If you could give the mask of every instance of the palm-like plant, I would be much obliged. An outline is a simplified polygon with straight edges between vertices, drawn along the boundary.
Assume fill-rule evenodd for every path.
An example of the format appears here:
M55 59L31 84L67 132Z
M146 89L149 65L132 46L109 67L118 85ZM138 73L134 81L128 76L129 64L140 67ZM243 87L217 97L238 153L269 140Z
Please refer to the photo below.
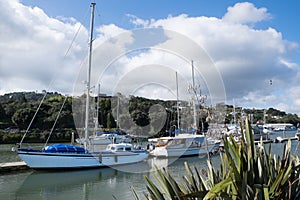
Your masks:
M221 168L216 171L208 159L208 169L200 172L195 166L193 171L186 162L185 166L187 174L180 180L175 180L171 174L165 168L157 170L153 175L155 182L146 176L148 194L144 194L147 199L232 199L296 199L300 199L300 166L299 157L290 155L291 147L291 140L286 143L283 150L282 158L274 156L271 152L271 145L267 152L261 140L259 145L255 147L251 126L247 118L246 120L245 131L239 144L231 137L223 138L225 153L220 153ZM134 199L139 199L137 194L133 188Z

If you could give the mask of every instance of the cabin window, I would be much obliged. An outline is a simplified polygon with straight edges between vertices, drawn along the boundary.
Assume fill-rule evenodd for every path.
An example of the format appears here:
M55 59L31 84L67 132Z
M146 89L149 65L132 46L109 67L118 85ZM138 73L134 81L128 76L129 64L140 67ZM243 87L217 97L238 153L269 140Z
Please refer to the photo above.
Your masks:
M158 145L162 145L166 144L168 140L159 140L158 143Z
M122 146L121 148L118 148L117 151L123 151L123 150Z
M125 151L131 151L131 147L125 147Z

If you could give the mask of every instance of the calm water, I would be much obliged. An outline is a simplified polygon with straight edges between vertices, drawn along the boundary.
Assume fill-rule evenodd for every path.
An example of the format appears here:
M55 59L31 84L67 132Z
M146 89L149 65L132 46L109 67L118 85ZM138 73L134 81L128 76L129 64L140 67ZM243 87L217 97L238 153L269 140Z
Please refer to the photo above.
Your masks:
M121 166L117 168L105 168L89 170L62 172L45 172L29 171L20 173L8 174L4 174L0 175L0 199L12 200L19 199L46 199L48 200L71 199L75 200L80 199L99 200L117 199L121 200L134 199L129 187L133 186L138 193L141 199L145 199L142 191L146 191L144 175L152 176L148 171L153 170L154 164L160 167L164 167L168 166L168 170L176 177L185 174L184 163L186 160L191 166L195 165L199 168L206 168L206 158L188 157L189 158L171 159L158 159L152 158L144 162L126 166ZM7 161L16 161L20 160L14 152L10 152L12 145L0 145L0 162ZM272 144L272 152L281 155L284 144ZM212 159L214 165L219 167L219 155L214 155ZM292 141L292 150L296 149L297 141ZM300 150L296 151L299 156Z
M89 170L62 172L46 172L30 171L21 173L13 174L0 175L0 199L5 199L9 200L16 199L49 199L57 200L62 199L74 199L72 200L81 199L102 199L100 200L117 199L122 200L133 199L132 193L129 187L133 186L138 193L141 199L145 199L142 192L146 191L145 184L145 175L151 176L149 170L153 169L154 163L160 167L168 166L168 170L176 177L185 172L183 163L187 161L192 165L196 164L205 167L206 162L205 158L201 159L197 157L192 157L188 158L182 158L177 160L159 159L152 158L144 162L115 168L105 168ZM214 156L213 160L217 161L219 160L218 156Z

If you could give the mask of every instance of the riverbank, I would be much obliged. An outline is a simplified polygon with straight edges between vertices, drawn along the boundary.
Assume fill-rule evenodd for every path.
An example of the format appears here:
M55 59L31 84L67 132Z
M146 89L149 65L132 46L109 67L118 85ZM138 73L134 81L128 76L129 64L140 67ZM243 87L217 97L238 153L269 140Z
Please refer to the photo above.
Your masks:
M12 128L10 129L4 130L0 130L0 144L16 144L21 141L22 138L25 133L25 130L14 129ZM50 130L42 131L38 129L34 129L36 130L31 130L24 139L24 143L44 143L48 138ZM49 142L57 143L70 142L72 137L72 133L76 133L76 130L72 129L62 129L52 133Z

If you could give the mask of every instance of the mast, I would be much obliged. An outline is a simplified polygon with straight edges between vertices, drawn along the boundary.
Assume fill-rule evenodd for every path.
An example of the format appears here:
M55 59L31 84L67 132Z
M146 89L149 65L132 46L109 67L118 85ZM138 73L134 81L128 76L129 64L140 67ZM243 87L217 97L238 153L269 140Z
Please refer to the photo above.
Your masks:
M87 81L86 85L87 89L86 102L86 106L85 125L85 135L84 146L87 150L87 145L89 134L89 115L90 97L90 84L91 74L92 56L92 49L93 35L94 17L94 10L96 3L91 3L91 14L90 25L90 29L89 48L88 64L87 77Z
M99 110L100 94L100 84L98 84L97 99L96 103L96 107L95 120L94 118L95 124L95 132L94 134L95 136L98 130L99 124L98 120L99 116Z
M191 61L192 69L192 89L194 93L194 97L192 98L193 100L193 127L196 131L196 133L198 128L197 123L197 117L196 102L197 95L195 83L194 73L194 69L193 60Z
M236 110L235 101L233 98L233 110L234 122L234 126L236 126Z
M176 71L176 91L177 105L177 127L179 131L180 134L180 117L179 108L179 104L178 89L178 76ZM176 129L175 132L176 134Z
M120 98L118 94L117 99L118 97L117 102L117 114L116 127L118 131L119 129L119 110Z

